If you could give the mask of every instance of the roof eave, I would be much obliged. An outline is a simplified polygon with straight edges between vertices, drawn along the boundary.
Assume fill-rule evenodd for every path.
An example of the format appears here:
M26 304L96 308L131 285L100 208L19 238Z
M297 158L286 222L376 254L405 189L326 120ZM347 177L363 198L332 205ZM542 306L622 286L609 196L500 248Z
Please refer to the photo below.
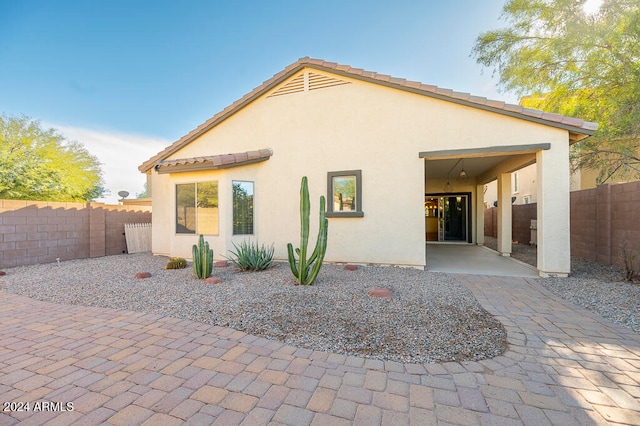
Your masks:
M263 157L259 158L227 164L214 164L210 162L199 162L186 164L166 165L158 164L153 168L160 174L165 174L198 171L216 170L236 167L267 161L270 157Z

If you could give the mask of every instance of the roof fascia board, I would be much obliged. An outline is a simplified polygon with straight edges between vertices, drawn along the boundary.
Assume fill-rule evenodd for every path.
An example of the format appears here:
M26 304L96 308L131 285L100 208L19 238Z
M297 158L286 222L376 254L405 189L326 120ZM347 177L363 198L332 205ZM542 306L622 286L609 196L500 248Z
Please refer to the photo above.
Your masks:
M450 150L424 151L419 153L419 158L425 158L431 160L436 160L465 157L465 158L486 156L487 154L491 154L493 156L507 154L519 154L534 153L541 150L548 150L552 147L550 143L542 143L538 144L518 145L484 147L480 148Z

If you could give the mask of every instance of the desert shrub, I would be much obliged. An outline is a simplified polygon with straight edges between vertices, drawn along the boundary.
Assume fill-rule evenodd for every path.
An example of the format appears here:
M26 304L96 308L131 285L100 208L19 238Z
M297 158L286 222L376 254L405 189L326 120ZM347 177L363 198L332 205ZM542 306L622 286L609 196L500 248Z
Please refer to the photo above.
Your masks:
M273 245L267 246L247 241L244 241L237 245L233 243L235 251L231 250L229 252L231 257L227 257L230 261L240 269L244 271L258 271L266 269L272 264L274 252L274 248Z
M624 275L623 279L627 282L633 282L636 272L635 265L635 261L637 256L633 253L633 250L627 248L627 241L620 245L620 255L623 259L624 265Z

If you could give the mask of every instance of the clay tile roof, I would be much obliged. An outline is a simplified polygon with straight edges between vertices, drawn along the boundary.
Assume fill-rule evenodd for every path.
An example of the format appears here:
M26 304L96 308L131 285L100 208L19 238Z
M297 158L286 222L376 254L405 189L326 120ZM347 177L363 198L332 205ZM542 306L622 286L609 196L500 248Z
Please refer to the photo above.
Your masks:
M542 118L546 120L547 120L560 123L561 121L562 123L563 116L559 114L550 113L544 112L541 117Z
M433 85L420 84L420 90L427 92L431 92L433 93L437 92L438 89L437 86Z
M584 124L584 120L578 118L568 117L563 117L562 122L562 123L573 126L578 127L582 127Z
M165 173L180 172L198 170L212 170L239 166L267 160L274 154L270 148L252 151L210 156L204 156L170 160L161 160L154 166L159 173Z
M522 106L513 104L505 104L503 108L506 111L521 113L522 113L524 109Z
M456 98L454 99L468 100L470 100L469 99L471 95L469 93L455 92L456 91L452 92L451 97Z
M522 113L527 115L539 118L541 118L543 114L543 111L527 108L523 108L523 109Z
M490 111L565 129L575 134L590 136L598 127L597 123L587 122L581 119L568 117L525 108L519 105L510 104L451 90L391 76L322 60L305 57L289 65L259 86L165 149L149 159L138 168L145 173L157 165L166 166L161 163L168 157L198 137L238 111L282 82L304 68L312 68L378 84L468 106Z
M486 105L493 108L499 109L503 109L505 105L505 102L501 101L493 100L487 100L485 104Z
M469 101L482 105L484 105L487 103L487 99L486 97L474 96L473 95L469 97Z

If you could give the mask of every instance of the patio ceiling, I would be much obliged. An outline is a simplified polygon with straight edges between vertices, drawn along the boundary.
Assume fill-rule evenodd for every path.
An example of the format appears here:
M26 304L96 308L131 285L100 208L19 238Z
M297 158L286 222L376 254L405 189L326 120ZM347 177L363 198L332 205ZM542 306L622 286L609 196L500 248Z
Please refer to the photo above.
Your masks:
M469 178L478 178L477 184L487 183L496 178L497 171L504 173L512 172L535 162L535 155L537 151L550 149L550 144L542 143L540 144L503 146L433 151L420 152L419 157L425 159L425 179L440 179L457 178L463 167Z
M470 178L481 176L485 174L490 170L494 168L504 161L511 157L508 156L493 156L495 157L462 158L443 159L431 160L426 158L425 173L426 179L438 179L457 178L463 166Z

